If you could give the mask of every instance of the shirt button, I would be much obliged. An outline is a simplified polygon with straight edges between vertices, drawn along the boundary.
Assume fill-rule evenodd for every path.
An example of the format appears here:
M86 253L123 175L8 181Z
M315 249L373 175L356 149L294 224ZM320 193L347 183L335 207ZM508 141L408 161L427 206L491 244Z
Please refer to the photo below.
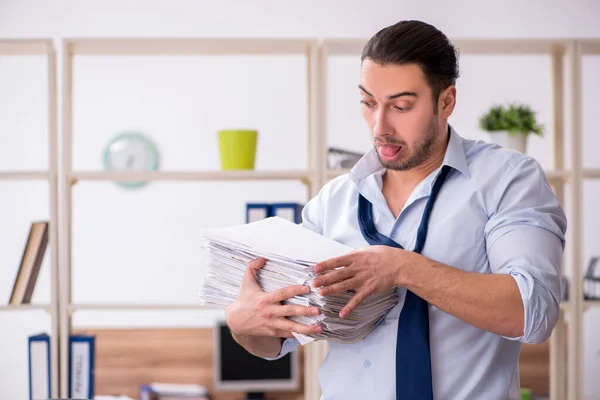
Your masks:
M364 366L367 368L369 368L371 366L371 362L368 360L364 362Z

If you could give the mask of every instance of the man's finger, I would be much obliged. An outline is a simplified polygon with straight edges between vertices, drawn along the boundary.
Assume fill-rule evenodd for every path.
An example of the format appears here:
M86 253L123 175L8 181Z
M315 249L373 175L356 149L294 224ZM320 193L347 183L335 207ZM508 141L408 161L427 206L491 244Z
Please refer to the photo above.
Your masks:
M351 299L348 303L340 312L340 318L345 318L367 297L367 293L360 291L362 292L357 292Z
M322 332L322 328L318 325L307 325L295 322L289 319L285 318L279 318L275 323L274 328L280 330L302 334L308 335L313 334L317 334Z
M353 261L355 256L355 252L353 252L337 257L331 258L327 260L317 263L314 267L314 271L317 273L322 273L322 272L350 265Z
M348 267L344 267L327 273L314 279L313 284L314 287L319 287L333 284L344 280L349 278L353 276L353 271L349 265Z
M360 286L359 280L354 277L347 279L340 282L335 283L329 286L319 289L319 293L323 296L328 296L336 294L343 293L349 290L355 289Z
M273 314L280 317L295 316L316 316L320 314L319 308L315 307L309 307L298 305L286 304L288 305L276 306L273 307Z
M293 334L291 332L287 331L280 330L276 330L276 336L286 338L294 338Z
M257 284L256 279L256 275L258 270L263 267L266 261L264 258L259 258L249 262L247 265L247 268L242 281L246 284Z
M270 293L270 298L271 302L276 303L284 301L295 296L308 293L311 289L307 286L303 285L296 285L294 286L290 286L274 291Z

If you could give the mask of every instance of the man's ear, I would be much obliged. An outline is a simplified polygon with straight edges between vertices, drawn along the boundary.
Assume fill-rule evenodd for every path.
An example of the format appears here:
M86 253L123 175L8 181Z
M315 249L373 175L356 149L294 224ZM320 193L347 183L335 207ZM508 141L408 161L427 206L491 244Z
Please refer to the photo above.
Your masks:
M449 118L453 111L455 107L456 103L456 87L453 85L448 86L440 95L439 102L439 114L445 118Z

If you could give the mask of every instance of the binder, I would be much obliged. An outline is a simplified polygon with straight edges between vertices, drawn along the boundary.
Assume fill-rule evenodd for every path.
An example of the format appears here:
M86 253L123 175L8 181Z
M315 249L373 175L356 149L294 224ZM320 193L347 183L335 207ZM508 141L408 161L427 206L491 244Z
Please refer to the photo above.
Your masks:
M51 371L50 338L48 334L44 333L33 335L28 337L29 379L29 400L43 399L47 399L51 398Z
M271 209L270 216L278 216L298 224L302 222L302 210L304 205L296 203L276 203L271 205Z
M246 223L256 222L256 221L264 219L270 216L270 205L265 203L246 203Z
M139 396L139 400L156 400L158 396L151 388L150 385L141 385L140 387Z
M81 398L90 399L94 398L94 377L95 355L95 336L82 334L80 335L71 335L69 339L69 377L68 398Z

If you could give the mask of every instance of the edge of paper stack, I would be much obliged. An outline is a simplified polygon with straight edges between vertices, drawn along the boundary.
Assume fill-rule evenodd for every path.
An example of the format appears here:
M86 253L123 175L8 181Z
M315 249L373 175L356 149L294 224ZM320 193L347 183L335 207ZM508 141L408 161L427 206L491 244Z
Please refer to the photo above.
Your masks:
M280 217L271 217L259 221L225 228L207 229L202 230L200 235L206 242L203 246L208 255L207 272L199 292L202 304L225 308L236 299L240 283L250 261L260 257L265 258L268 262L257 272L257 282L264 291L271 292L287 286L303 284L311 288L309 293L290 298L283 304L296 304L304 306L316 306L321 310L321 314L314 317L287 317L292 320L308 325L320 324L323 329L321 334L306 335L293 333L300 343L305 344L315 340L328 340L344 343L353 343L359 341L371 332L398 300L395 289L368 297L345 319L339 318L339 313L352 297L353 291L329 296L321 296L310 283L316 275L312 269L317 262L348 253L354 249Z

